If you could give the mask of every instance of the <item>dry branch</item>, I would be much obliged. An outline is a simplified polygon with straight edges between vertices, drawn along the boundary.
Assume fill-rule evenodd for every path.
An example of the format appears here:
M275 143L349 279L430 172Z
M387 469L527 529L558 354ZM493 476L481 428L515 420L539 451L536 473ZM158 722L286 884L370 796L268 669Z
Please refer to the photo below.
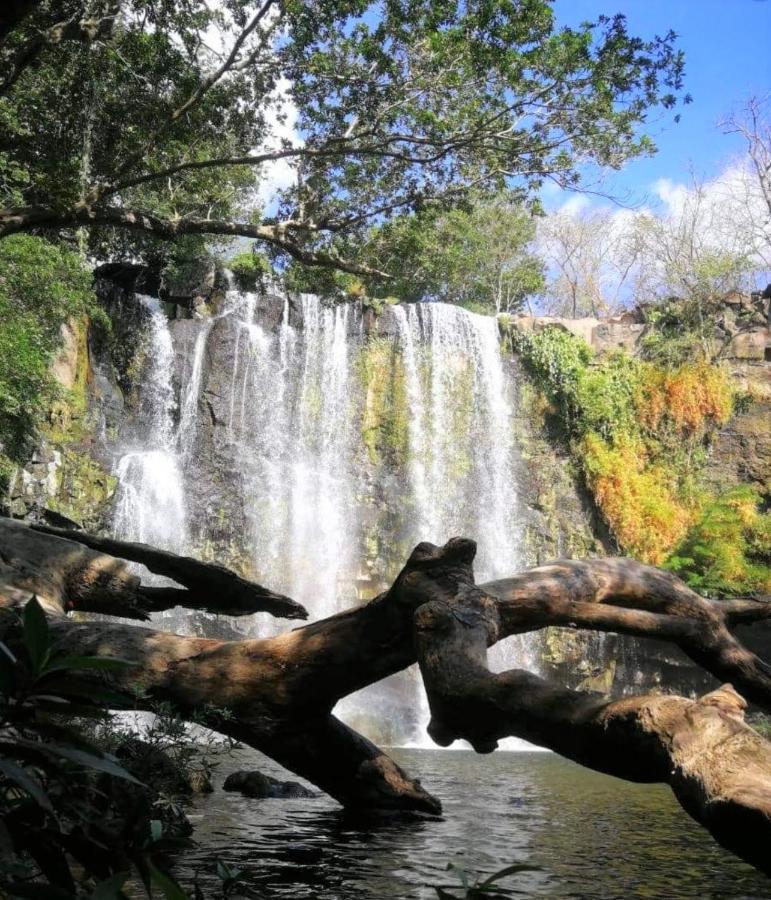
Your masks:
M108 559L115 565L117 558L142 564L153 573L167 577L182 585L187 589L147 587L141 584L139 578L125 570L126 586L135 596L130 605L140 614L180 606L235 616L249 615L258 612L268 612L275 616L293 619L304 619L309 615L302 605L287 597L240 577L234 572L220 565L203 562L142 544L95 536L76 530L34 524L33 531L78 544L98 553L83 555L84 565L96 566ZM98 601L100 608L95 610L92 601L70 596L67 600L72 608L125 616L127 612L118 605L114 607L108 597ZM5 520L4 527L20 527ZM21 532L17 539L23 539Z

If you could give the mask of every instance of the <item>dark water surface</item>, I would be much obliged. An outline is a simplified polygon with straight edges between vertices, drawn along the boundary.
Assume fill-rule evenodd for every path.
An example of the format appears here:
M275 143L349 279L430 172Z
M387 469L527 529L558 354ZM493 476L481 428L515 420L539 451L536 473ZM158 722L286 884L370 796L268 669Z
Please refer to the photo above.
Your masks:
M771 898L771 882L715 844L679 807L667 787L631 784L591 772L547 752L503 753L481 756L465 751L394 750L394 757L444 802L442 819L389 817L373 822L351 821L330 798L287 800L249 800L218 788L227 773L239 768L256 768L278 777L289 777L272 762L251 751L239 751L216 769L217 792L200 800L194 810L197 847L183 858L175 872L186 880L196 871L202 886L213 885L209 874L217 857L243 870L248 880L271 897L298 900L376 900L436 897L432 885L453 883L454 877L444 869L451 861L475 877L521 861L542 867L538 872L520 874L500 883L518 897L580 898Z

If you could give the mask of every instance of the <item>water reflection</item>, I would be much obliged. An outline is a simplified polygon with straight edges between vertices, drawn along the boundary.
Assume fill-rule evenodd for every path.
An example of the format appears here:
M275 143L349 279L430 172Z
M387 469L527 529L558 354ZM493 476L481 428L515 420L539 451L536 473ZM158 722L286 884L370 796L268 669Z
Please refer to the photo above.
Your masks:
M498 753L482 758L470 752L394 750L399 761L444 801L445 813L440 820L402 815L356 818L346 815L329 798L255 801L219 791L198 803L197 848L181 860L176 874L187 880L197 871L202 887L216 883L209 873L218 857L242 869L269 897L317 900L383 900L435 898L432 885L448 883L447 862L453 862L472 874L489 874L517 861L541 866L538 872L521 873L502 883L516 896L609 900L623 898L771 898L771 883L717 846L677 805L666 787L633 785L587 771L548 753ZM235 768L253 767L282 778L279 767L255 753L243 751L216 771L218 784Z

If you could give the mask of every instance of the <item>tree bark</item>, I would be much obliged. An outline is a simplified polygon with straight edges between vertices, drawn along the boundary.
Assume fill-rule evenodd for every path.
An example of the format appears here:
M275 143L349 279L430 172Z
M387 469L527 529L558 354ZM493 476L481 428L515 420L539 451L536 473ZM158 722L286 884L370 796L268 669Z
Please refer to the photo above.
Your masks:
M137 578L138 591L147 611L157 611L179 606L202 609L212 612L237 616L266 612L282 618L305 619L309 615L302 605L287 597L240 577L234 572L220 565L203 562L144 544L94 536L78 530L42 525L31 525L33 531L75 542L100 553L142 564L151 572L172 579L187 589L141 587Z
M494 674L487 669L487 646L497 638L499 619L495 600L466 581L448 589L447 597L421 606L415 615L419 661L431 708L430 736L443 747L462 737L470 741L477 752L491 752L503 736L519 737L549 748L589 768L631 781L668 783L684 809L713 835L719 843L771 876L771 745L744 722L745 700L728 684L695 701L673 695L649 695L609 701L603 696L568 690L520 669Z
M742 600L722 605L701 598L669 574L623 559L559 562L479 587L473 583L474 542L455 538L442 547L420 543L388 591L359 607L272 638L229 642L186 637L116 622L75 621L64 610L106 608L123 615L141 593L124 563L93 548L101 547L168 567L180 560L149 548L74 533L79 542L0 519L0 607L17 607L34 593L44 599L57 645L67 654L116 656L134 661L131 672L109 674L118 686L140 691L139 707L151 709L158 700L170 701L184 715L202 714L207 725L257 748L350 807L440 812L441 804L374 745L330 714L338 700L419 660L433 713L428 733L442 746L464 737L480 752L491 752L500 736L514 735L548 747L588 767L634 781L668 782L684 807L724 845L768 873L762 850L771 835L771 746L743 722L744 701L728 684L697 701L662 695L610 700L602 695L572 691L519 669L493 676L486 667L486 647L505 636L556 624L672 639L708 670L737 684L760 705L771 710L770 668L735 640L731 625L769 617L769 604ZM223 587L216 602L230 603Z

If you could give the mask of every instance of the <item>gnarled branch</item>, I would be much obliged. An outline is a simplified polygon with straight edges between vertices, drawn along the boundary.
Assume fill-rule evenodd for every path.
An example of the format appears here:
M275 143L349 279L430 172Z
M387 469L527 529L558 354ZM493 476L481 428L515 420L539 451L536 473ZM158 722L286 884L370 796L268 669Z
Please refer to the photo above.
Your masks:
M0 602L24 603L35 593L53 613L80 610L145 620L149 612L180 606L237 616L266 612L285 618L308 618L305 608L291 599L243 578L222 566L202 562L142 544L97 537L80 531L40 525L29 527L9 519L0 519ZM172 579L186 588L155 588L142 585L139 577L128 568L124 560L143 564L152 572Z
M39 206L12 208L0 210L0 237L37 228L58 228L101 225L145 232L169 239L191 234L202 234L252 238L275 247L307 265L334 268L356 274L389 278L388 273L344 259L332 250L311 249L303 244L303 240L316 235L318 231L312 224L304 222L282 222L275 224L255 224L197 217L165 218L146 211L112 206L90 206L85 203L79 203L65 211Z

